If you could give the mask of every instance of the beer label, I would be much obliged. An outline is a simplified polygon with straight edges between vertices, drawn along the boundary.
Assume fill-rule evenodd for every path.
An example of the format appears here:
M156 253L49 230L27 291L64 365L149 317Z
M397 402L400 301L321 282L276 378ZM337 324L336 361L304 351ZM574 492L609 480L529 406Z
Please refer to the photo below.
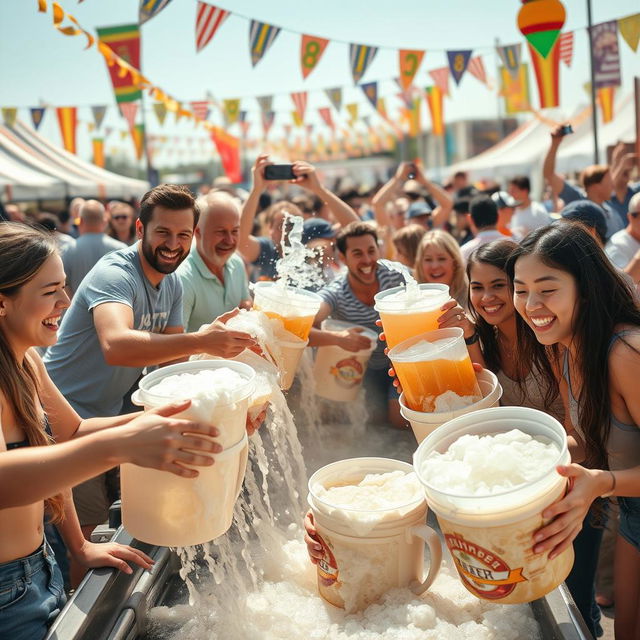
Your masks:
M350 357L337 362L336 365L330 368L330 375L334 376L339 385L346 388L351 388L361 383L363 377L364 369L362 365L357 359Z
M526 577L522 574L523 568L512 569L499 557L490 551L474 543L467 540L460 534L445 534L445 540L455 562L459 575L469 589L480 597L487 599L500 599L506 597L514 590L518 583L526 581Z
M318 576L323 586L328 587L332 585L338 580L339 572L335 557L326 541L318 534L316 532L314 539L322 545L323 553L323 557L318 561L317 568Z

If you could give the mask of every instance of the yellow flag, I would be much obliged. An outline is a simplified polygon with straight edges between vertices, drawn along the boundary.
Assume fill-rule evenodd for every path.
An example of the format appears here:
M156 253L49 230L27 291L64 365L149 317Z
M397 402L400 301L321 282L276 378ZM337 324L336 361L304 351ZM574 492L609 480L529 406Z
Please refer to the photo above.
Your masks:
M2 115L5 126L11 127L15 124L17 117L17 108L13 107L2 107Z
M297 127L301 127L303 123L302 117L301 117L300 113L296 110L295 110L291 112L293 121L295 126Z
M618 20L618 28L620 33L631 49L635 52L637 51L640 40L640 13L638 13Z
M353 126L358 118L358 103L351 103L346 105L346 108L350 116L350 120L349 125Z

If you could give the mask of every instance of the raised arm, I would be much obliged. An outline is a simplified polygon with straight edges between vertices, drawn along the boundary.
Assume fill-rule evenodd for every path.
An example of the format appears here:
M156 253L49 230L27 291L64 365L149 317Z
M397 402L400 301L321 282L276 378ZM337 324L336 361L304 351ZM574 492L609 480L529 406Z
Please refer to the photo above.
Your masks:
M551 131L551 141L549 149L545 157L543 167L543 176L545 180L551 187L553 196L556 198L563 189L565 182L563 177L556 173L555 168L557 151L563 139L561 132L564 125L560 125Z
M376 223L381 227L389 227L390 223L386 208L387 203L396 195L401 185L409 179L409 174L413 172L413 167L412 163L406 162L402 162L398 167L393 177L382 186L372 199L371 203L374 213Z
M443 226L448 220L453 208L453 198L441 187L437 184L430 181L425 175L420 167L416 165L416 180L426 189L429 194L438 205L434 210L432 216L434 227L439 228Z
M238 250L247 262L254 262L259 257L260 251L260 245L256 237L251 234L258 206L259 199L266 186L266 182L264 178L264 169L266 165L271 164L267 155L263 154L257 158L252 171L252 176L253 184L249 196L245 202L241 213L238 246Z

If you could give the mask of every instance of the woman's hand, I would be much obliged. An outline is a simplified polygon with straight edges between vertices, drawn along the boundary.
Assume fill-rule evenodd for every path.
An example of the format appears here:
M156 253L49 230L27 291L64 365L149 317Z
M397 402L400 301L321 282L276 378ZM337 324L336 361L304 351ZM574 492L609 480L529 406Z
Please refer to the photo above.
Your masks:
M368 349L371 347L371 341L367 336L362 335L363 329L358 327L354 327L337 333L339 342L338 345L345 350L352 352L356 352Z
M441 307L442 315L438 318L439 328L445 328L458 327L463 329L465 338L471 338L475 332L475 324L470 320L461 306L452 298Z
M593 501L599 496L606 492L608 487L605 482L610 475L600 470L587 469L574 463L568 466L558 466L557 471L560 475L569 478L569 490L565 497L547 508L542 514L544 520L553 520L534 534L534 553L540 553L551 550L548 556L550 560L557 556L569 547L582 528L583 521Z
M81 565L88 568L113 567L127 574L132 574L133 571L130 565L134 564L150 571L154 564L154 560L140 550L133 548L129 546L111 542L97 544L84 540L80 548L69 550L74 559Z
M308 511L304 519L305 536L304 539L310 559L313 564L317 564L323 557L324 553L321 544L315 540L317 533L312 512Z

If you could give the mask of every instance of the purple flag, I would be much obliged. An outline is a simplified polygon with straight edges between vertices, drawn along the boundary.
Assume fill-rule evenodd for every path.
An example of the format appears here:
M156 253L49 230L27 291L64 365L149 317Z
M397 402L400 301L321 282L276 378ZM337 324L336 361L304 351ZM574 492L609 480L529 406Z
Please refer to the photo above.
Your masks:
M448 60L451 73L457 85L459 85L461 79L467 68L473 50L459 50L457 51L447 51Z
M594 77L595 89L621 85L621 76L620 59L618 37L618 23L615 19L611 21L594 25L591 30L593 53Z

